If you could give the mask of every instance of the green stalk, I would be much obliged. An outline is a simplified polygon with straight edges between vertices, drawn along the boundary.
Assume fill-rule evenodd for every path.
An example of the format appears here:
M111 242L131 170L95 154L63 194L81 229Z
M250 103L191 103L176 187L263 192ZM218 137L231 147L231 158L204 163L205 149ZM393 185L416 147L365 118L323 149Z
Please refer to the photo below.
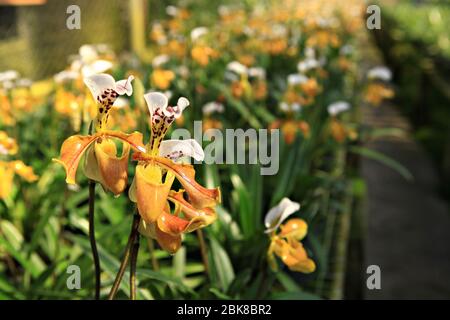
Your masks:
M134 243L138 233L138 228L140 220L140 215L136 212L134 215L131 229L129 237L123 258L118 272L110 292L108 296L108 300L113 300L117 293L127 265L130 258L131 252L132 247Z
M209 264L208 259L207 249L203 233L201 229L198 229L197 231L197 235L201 252L202 260L204 266L205 274L207 275L208 279L211 279L210 276Z
M139 249L140 241L140 237L138 232L132 249L131 255L130 270L130 299L132 300L136 300L136 294L137 290L136 281L136 268Z
M101 281L100 277L101 273L100 263L98 251L95 236L94 216L95 206L95 188L96 184L94 180L89 180L89 213L88 217L89 221L89 236L92 253L93 257L95 273L95 300L100 300L100 293Z

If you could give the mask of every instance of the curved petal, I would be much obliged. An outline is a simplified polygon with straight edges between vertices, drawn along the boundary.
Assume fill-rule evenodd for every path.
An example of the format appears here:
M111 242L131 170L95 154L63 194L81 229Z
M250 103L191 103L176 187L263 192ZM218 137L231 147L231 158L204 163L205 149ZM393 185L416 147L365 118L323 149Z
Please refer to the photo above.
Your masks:
M185 200L183 196L184 190L177 192L171 191L169 195L168 200L172 202L177 206L175 211L179 210L183 213L185 218L189 220L189 224L185 228L184 232L188 233L193 231L207 226L213 223L217 218L217 214L213 208L208 207L201 209L194 208L189 202Z
M190 104L189 100L188 99L184 97L180 97L178 100L177 104L178 105L171 108L168 108L164 110L163 109L165 116L169 117L173 116L177 119L180 117L185 108L189 106Z
M165 140L161 142L159 150L159 154L161 157L165 157L175 161L182 157L188 156L193 158L198 161L203 161L204 157L204 151L196 140L192 139L182 140L178 140L172 139L174 140Z
M189 221L188 221L177 216L166 212L163 212L157 220L157 225L161 231L162 231L171 235L179 235L184 232L189 224Z
M287 237L292 238L297 240L301 240L305 237L307 233L308 227L307 223L302 219L297 218L293 218L288 221L288 222L281 226L281 232L278 234L282 237L289 238Z
M189 202L191 202L195 208L213 207L221 202L221 197L220 188L208 189L202 186L195 181L195 170L191 165L181 164L176 164L169 159L161 157L156 157L138 152L133 155L133 159L149 163L154 163L169 171L172 171L185 189L189 196Z
M157 223L148 223L142 220L139 226L139 232L143 235L151 238L156 240L162 249L172 254L176 253L181 246L181 242L182 238L180 234L173 235L169 233L167 233L160 229Z
M297 241L292 241L288 246L288 253L283 255L281 258L283 262L287 265L289 269L296 272L309 273L314 272L316 268L314 261L308 257L306 251L301 243Z
M61 147L60 155L60 159L53 159L53 161L61 164L64 168L66 172L66 182L69 184L75 184L76 172L81 158L89 146L100 137L98 135L90 136L86 136L76 135L72 136L65 140Z
M135 179L130 190L130 199L137 201L138 210L143 219L148 223L152 223L156 221L161 214L162 214L167 203L167 198L175 177L175 176L168 172L163 183L162 178L162 173L161 168L153 165L137 165L136 170Z
M142 140L142 134L138 132L135 132L131 134L126 134L121 132L111 131L104 131L96 134L95 135L85 136L78 135L72 136L65 140L61 147L60 159L53 159L53 161L60 163L64 168L66 172L66 182L69 184L75 184L76 172L81 158L91 144L98 139L102 137L110 137L117 138L126 142L135 150L140 151L145 151Z
M114 194L117 195L124 191L128 182L128 161L130 149L130 145L127 143L123 143L123 149L121 157L117 157L117 149L114 141L107 139L103 139L94 144L95 155L97 162L100 174L102 178L103 186Z
M84 78L84 82L86 85L90 90L94 99L94 100L98 101L98 97L102 95L106 90L110 89L114 90L116 85L114 79L111 75L107 74L95 74Z
M127 96L131 96L132 92L133 92L132 88L131 83L134 79L134 77L135 76L131 75L127 78L129 79L120 80L115 83L115 91L120 95L127 94Z
M156 110L160 109L162 110L167 108L168 104L168 100L167 96L160 92L151 92L144 95L144 98L146 102L153 122L153 117L155 114Z
M284 220L289 216L300 209L300 204L292 201L287 198L283 198L279 204L271 209L269 211L266 215L265 219L266 233L269 233L277 229Z
M156 226L155 229L156 239L158 243L162 248L163 249L171 254L173 254L177 252L181 246L181 242L182 238L181 235L173 235L164 232Z

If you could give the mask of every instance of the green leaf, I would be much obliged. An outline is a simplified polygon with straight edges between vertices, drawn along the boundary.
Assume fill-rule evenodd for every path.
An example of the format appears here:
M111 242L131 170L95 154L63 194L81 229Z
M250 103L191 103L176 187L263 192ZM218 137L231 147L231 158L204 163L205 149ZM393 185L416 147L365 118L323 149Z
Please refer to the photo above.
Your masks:
M214 237L210 236L210 248L209 253L211 269L211 274L214 280L213 283L218 283L222 291L226 292L229 286L234 279L235 275L229 256Z
M374 150L362 147L353 146L349 148L349 151L374 160L378 161L396 171L401 175L408 181L413 181L414 177L408 169L395 160L381 153Z
M300 291L302 290L298 284L290 277L285 273L281 271L280 271L276 273L276 277L281 284L285 289L285 290L289 292Z
M230 179L234 188L232 195L233 201L235 206L238 211L238 215L241 229L243 233L246 237L250 236L254 230L254 220L252 216L253 214L251 197L249 192L246 186L243 182L239 175L235 174L231 174Z
M217 298L223 300L229 300L232 298L222 292L216 288L210 288L209 291Z

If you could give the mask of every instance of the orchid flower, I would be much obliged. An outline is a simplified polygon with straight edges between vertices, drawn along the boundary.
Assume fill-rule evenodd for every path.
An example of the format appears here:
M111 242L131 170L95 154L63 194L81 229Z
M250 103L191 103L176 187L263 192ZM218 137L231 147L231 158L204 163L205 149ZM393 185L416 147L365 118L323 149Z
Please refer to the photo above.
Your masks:
M84 78L89 77L95 74L100 74L112 68L113 64L109 60L100 59L97 48L92 45L84 45L80 47L79 52L78 58L71 64L71 69L80 72Z
M392 73L390 69L386 67L382 66L378 66L369 70L367 74L367 78L369 79L385 81L390 81L392 78Z
M28 182L35 182L38 178L34 173L32 168L24 164L21 160L5 161L0 160L0 199L6 199L10 194L12 190L13 182L14 175L16 174ZM18 146L15 139L9 137L4 131L0 131L0 157L10 156L16 154L18 150Z
M350 105L348 102L344 101L337 101L333 103L329 105L328 104L327 110L330 115L335 117L336 116L341 113L346 111L350 109Z
M305 273L310 273L314 271L316 267L314 261L309 258L305 249L300 241L306 236L308 227L306 222L302 219L298 218L293 218L281 225L287 218L300 209L300 204L292 201L284 197L278 205L269 210L265 218L266 233L271 233L271 240L268 251L268 258L269 264L273 270L277 270L277 264L274 256L278 256L281 260L290 270ZM277 234L278 228L282 230Z
M116 82L113 77L107 74L97 74L84 79L85 83L88 87L97 103L97 115L94 121L96 133L87 136L77 135L72 136L65 140L61 148L61 155L60 159L53 159L63 166L66 172L66 182L69 184L75 184L76 172L82 157L85 153L85 173L87 177L100 183L106 189L118 196L126 188L128 179L128 160L130 147L137 151L143 150L142 134L138 132L128 134L118 131L112 131L107 129L107 125L110 110L116 99L121 95L127 94L129 97L132 93L131 81L133 80L133 76ZM121 156L117 156L117 150L116 145L113 139L118 139L123 141L123 150Z
M175 119L179 118L185 108L189 105L189 101L183 97L179 98L176 106L169 106L167 97L163 93L157 92L151 92L144 95L151 117L151 138L144 151L136 153L133 158L138 161L134 179L130 188L129 196L132 201L137 203L137 207L142 219L140 229L141 233L149 237L156 239L162 248L172 253L176 252L181 244L181 235L209 225L216 219L215 205L220 203L220 188L207 189L195 182L195 171L192 165L179 163L183 157L190 157L200 161L204 159L204 153L201 147L194 139L182 140L162 140ZM175 178L180 182L184 189L177 191L171 190ZM169 201L175 205L172 215Z

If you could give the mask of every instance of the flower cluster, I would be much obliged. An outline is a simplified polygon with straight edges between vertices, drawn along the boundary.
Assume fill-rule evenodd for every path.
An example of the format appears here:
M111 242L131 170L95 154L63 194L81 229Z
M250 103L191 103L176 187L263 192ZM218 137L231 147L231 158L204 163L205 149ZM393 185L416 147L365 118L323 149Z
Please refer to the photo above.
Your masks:
M282 224L288 217L300 209L300 204L292 201L287 198L283 198L279 204L271 209L267 214L265 218L266 233L270 234L270 245L267 253L269 264L273 270L277 270L278 266L275 257L278 256L283 263L292 271L304 273L310 273L315 271L316 266L313 260L309 258L305 249L300 241L307 235L307 224L303 219L297 218L293 218Z
M141 133L136 132L129 134L119 131L108 130L109 112L116 99L121 95L132 95L131 77L116 82L109 74L95 74L84 79L97 103L98 110L94 123L96 133L87 136L77 135L68 138L61 147L61 159L54 159L66 169L66 182L73 185L80 159L85 155L84 170L87 177L99 183L107 190L118 196L124 191L128 184L128 164L130 149L135 152L133 158L137 163L135 176L131 184L129 194L130 200L136 203L142 219L140 230L143 234L157 240L161 247L174 254L180 247L182 234L210 225L216 218L215 207L220 201L220 189L206 189L195 181L195 170L193 166L182 162L187 156L201 162L205 156L201 147L195 140L162 140L173 122L180 117L184 109L189 106L189 101L183 97L179 98L176 106L169 106L167 97L163 93L151 92L144 95L151 118L151 139L145 146ZM175 178L185 188L177 191L172 189ZM118 155L115 140L120 140L122 144L122 155ZM172 212L169 202L175 204Z

